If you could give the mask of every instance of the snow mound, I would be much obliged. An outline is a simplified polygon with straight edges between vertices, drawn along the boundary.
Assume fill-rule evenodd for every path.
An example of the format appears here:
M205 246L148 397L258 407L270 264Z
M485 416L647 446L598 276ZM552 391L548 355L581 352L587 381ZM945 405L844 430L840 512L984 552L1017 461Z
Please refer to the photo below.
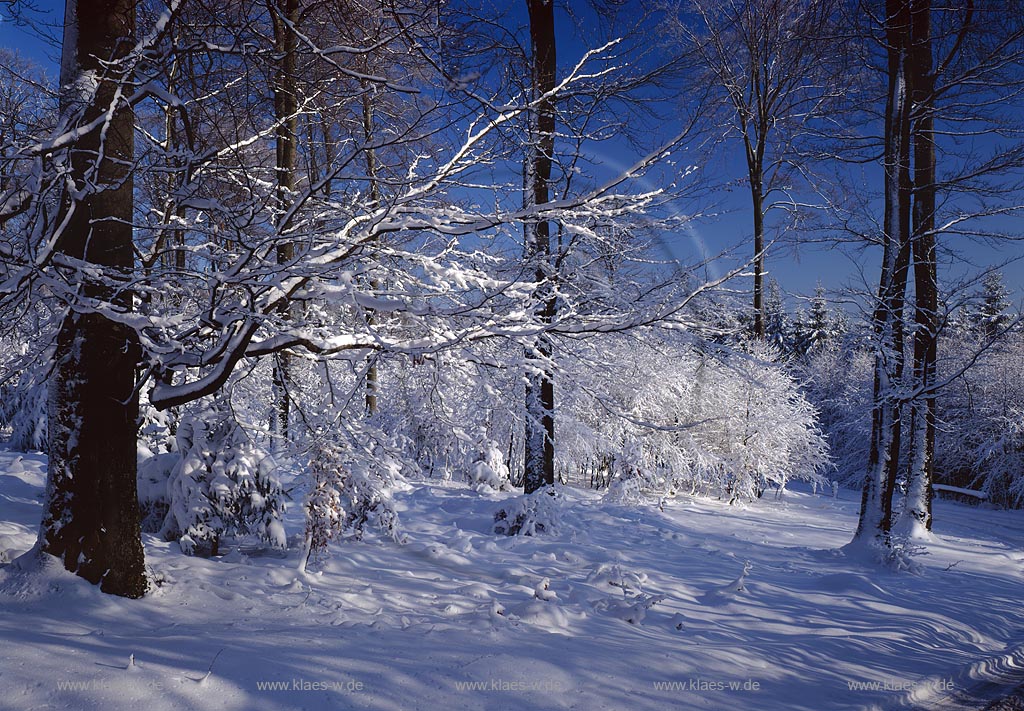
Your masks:
M545 487L531 494L507 499L494 515L494 533L511 536L533 536L543 534L556 534L564 519L565 497L556 487Z

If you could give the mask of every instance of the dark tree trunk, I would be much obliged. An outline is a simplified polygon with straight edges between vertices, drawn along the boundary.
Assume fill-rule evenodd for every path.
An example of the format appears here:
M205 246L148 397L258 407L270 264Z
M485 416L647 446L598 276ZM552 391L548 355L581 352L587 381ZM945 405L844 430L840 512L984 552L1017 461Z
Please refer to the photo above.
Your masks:
M299 20L299 0L274 0L278 5L270 7L278 65L273 89L275 113L278 125L275 131L276 153L276 197L278 240L286 229L285 216L295 187L298 117L298 104L296 91L297 39L293 28ZM276 446L281 446L289 439L290 409L289 383L290 379L290 356L285 350L275 355L273 373L274 410L271 429ZM291 241L281 240L277 247L276 259L279 265L289 264L295 257L295 246ZM282 308L281 317L286 320L290 318L289 306L285 304Z
M552 350L550 338L545 334L540 334L533 348L527 350L527 359L531 367L527 371L524 467L524 489L527 494L554 482L554 386L551 362ZM554 146L555 126L555 108L551 99L542 99L531 116L531 151L527 173L526 189L528 202L536 207L548 203ZM527 0L530 28L533 68L534 95L540 98L555 88L556 64L554 20L554 4L548 0ZM548 259L550 254L550 226L547 221L539 220L525 225L526 258L535 265L535 277L539 287L535 296L538 302L538 316L542 326L551 323L555 313L555 299Z
M139 354L134 332L96 313L70 311L63 321L57 337L54 371L50 381L47 504L41 528L41 550L61 558L66 568L113 594L137 598L147 591L136 488L137 426L138 404L134 376ZM62 254L100 267L106 278L79 284L79 294L126 310L131 307L131 295L116 285L127 283L134 265L132 237L133 186L130 166L134 156L133 115L129 106L118 106L103 129L84 135L71 150L72 178L85 197L70 199L61 207L67 223L57 247ZM123 56L130 47L135 23L135 3L124 0L81 0L68 6L62 61L62 111L85 123L103 114L114 101L120 76L118 65L104 65ZM91 72L99 82L94 94L82 92L84 72Z
M908 274L910 247L909 234L912 190L910 168L910 123L909 96L911 76L908 57L911 24L909 6L906 0L887 0L885 26L887 45L888 92L885 110L883 251L883 260L873 323L876 345L873 390L872 427L868 466L856 539L888 547L892 518L892 502L900 448L901 419L897 388L901 385L903 366L903 315Z
M891 314L891 345L888 349L889 371L887 376L888 390L882 394L887 406L892 411L889 420L891 429L885 456L885 484L883 498L884 527L887 532L891 527L895 487L900 471L900 456L903 449L904 407L900 398L905 383L906 365L905 351L906 347L906 293L910 271L911 248L910 231L910 218L912 191L909 166L910 154L910 138L908 133L906 137L906 169L900 168L899 202L901 245L897 255L888 310Z
M927 530L931 529L931 511L936 415L935 394L929 390L935 384L938 322L938 296L935 230L936 182L936 159L934 139L933 100L934 83L931 38L930 0L912 0L913 40L911 53L912 67L915 83L912 94L916 123L914 138L913 258L915 293L915 329L913 359L914 389L925 393L912 402L911 453L909 459L907 504L905 514Z
M754 270L753 293L753 336L760 339L765 338L764 298L765 248L764 234L765 228L765 176L764 161L767 148L768 134L771 124L767 101L758 101L758 114L749 127L744 121L744 143L752 205L753 223L753 262ZM751 47L751 59L756 55ZM757 62L752 62L752 69L757 66Z
M763 297L764 268L764 215L763 170L759 164L750 168L754 235L754 271L753 304L754 315L753 330L754 336L758 338L764 338L766 332L765 327Z
M185 231L178 226L184 222L186 211L177 198L169 198L164 217L165 224L174 220L176 227L170 230L163 230L159 238L159 243L154 256L163 261L165 268L179 272L183 272L186 266ZM188 121L184 108L167 106L165 116L165 127L167 147L168 152L176 154L183 146L178 120ZM174 196L179 195L179 191L190 179L183 159L177 155L168 160L168 175L167 188L168 194ZM176 85L180 71L179 61L175 60L170 68L168 90L173 94L176 90ZM183 125L182 129L188 134L188 127Z
M364 151L369 188L370 210L379 209L380 203L380 190L377 178L377 157L372 145L374 137L374 130L373 107L368 83L363 82L362 108ZM371 354L367 369L365 383L365 412L368 417L372 417L377 411L379 391L377 357ZM369 311L367 315L368 325L372 326L375 322L375 317L373 311ZM374 280L369 284L372 289L378 288L379 284Z

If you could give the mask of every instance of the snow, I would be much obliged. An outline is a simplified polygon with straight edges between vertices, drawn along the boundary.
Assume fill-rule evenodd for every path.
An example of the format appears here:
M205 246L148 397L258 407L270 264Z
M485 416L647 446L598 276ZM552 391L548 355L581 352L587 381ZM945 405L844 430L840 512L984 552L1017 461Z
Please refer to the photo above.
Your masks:
M1020 680L1024 663L1019 607L1024 561L1024 514L936 501L935 538L916 560L919 573L896 572L848 559L839 551L855 528L860 493L842 489L837 499L798 487L742 507L690 496L664 500L658 505L621 505L589 491L561 488L555 502L561 525L530 537L494 534L494 514L523 497L434 479L395 493L407 544L368 534L362 542L337 541L316 572L300 573L301 506L284 523L292 546L286 551L226 540L222 558L185 557L177 545L146 535L146 560L159 585L141 601L107 596L50 560L40 563L28 556L0 568L0 708L196 710L329 709L741 709L822 711L857 708L961 708L954 699L967 692L982 700L984 680ZM42 511L45 458L0 449L0 560L15 558L33 545Z
M984 492L953 486L940 484L933 484L933 489L937 492L945 492L958 494L975 498L981 500L988 499L987 494Z

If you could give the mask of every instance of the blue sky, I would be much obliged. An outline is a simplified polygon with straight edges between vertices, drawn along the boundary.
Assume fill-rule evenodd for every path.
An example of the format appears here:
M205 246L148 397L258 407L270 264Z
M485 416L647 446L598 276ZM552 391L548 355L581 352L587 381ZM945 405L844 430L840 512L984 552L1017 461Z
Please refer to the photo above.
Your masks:
M25 12L26 19L31 19L35 27L13 21L10 14L10 8L5 4L0 4L0 46L17 49L23 55L46 68L49 74L56 76L59 60L59 48L46 42L41 35L48 35L52 38L59 38L60 34L59 27L63 20L64 3L57 0L33 0L31 5L39 11L30 10Z
M832 290L871 288L876 278L878 250L841 249L821 244L803 244L797 247L779 245L769 252L767 260L769 275L780 283L793 309L821 283ZM747 190L741 185L735 185L729 190L717 190L702 207L716 217L696 221L680 233L663 235L664 253L685 263L702 254L714 254L729 246L749 242L751 217ZM59 25L63 18L63 3L56 0L36 0L32 5L40 11L28 14L36 22L37 28L21 26L11 21L6 9L0 9L0 46L12 47L44 67L51 76L56 76L59 48L45 41L40 35L59 36ZM940 277L947 285L983 268L1024 256L1024 242L998 244L965 243L959 250L965 260L949 260ZM722 150L736 153L706 164L711 178L725 181L740 178L744 171L739 144L724 143ZM559 51L560 65L564 66L575 62L585 49L580 37L568 30L567 17L556 17L562 28ZM613 142L594 149L611 171L629 165L637 158L625 144L617 145ZM1004 279L1018 301L1024 298L1024 266L1016 262L1002 269ZM1003 220L1000 228L1024 236L1024 215ZM656 128L667 137L678 129L666 123ZM880 185L864 184L861 189L880 194Z

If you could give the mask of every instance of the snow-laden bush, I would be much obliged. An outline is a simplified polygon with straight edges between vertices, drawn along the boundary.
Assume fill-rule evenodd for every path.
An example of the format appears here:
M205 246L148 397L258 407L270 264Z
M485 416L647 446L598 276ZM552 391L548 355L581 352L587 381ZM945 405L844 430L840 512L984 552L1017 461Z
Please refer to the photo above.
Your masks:
M469 440L466 462L467 475L470 483L477 491L484 492L507 490L511 490L509 469L506 463L504 454L498 446L497 442L490 438L484 428L478 428L473 436L465 436Z
M661 494L685 489L717 495L733 500L758 497L769 486L783 487L790 480L821 480L821 473L829 464L827 443L817 426L815 410L803 396L792 377L775 361L776 353L765 345L752 346L747 354L721 350L705 352L688 345L607 338L599 344L608 365L592 372L574 372L576 387L564 389L560 406L558 456L564 469L588 460L604 463L612 482L637 478L644 490ZM620 483L614 490L626 492Z
M306 518L305 533L305 550L303 560L303 567L307 562L318 560L326 554L329 543L343 532L346 515L342 498L343 480L342 457L337 448L329 443L324 443L317 450L309 465L310 487L304 505Z
M182 419L177 432L178 459L167 481L169 510L161 533L169 540L178 540L183 551L192 555L200 545L209 547L212 554L217 554L221 539L231 535L253 535L275 547L285 548L286 540L281 518L285 507L285 497L280 484L273 474L275 465L270 455L254 444L224 405L208 403Z
M604 499L610 503L633 506L643 503L647 498L644 493L644 478L637 476L624 476L620 474L613 476L607 487Z
M168 482L180 459L177 449L177 441L171 430L177 426L171 411L157 411L143 395L140 404L140 424L137 442L137 496L140 508L142 530L148 532L160 532L170 509Z
M40 377L28 376L19 379L18 383L5 394L4 411L4 419L11 429L10 444L12 449L23 452L47 450L47 382Z
M513 449L511 463L507 461L510 440L523 427L515 415L521 407L522 394L516 377L517 367L495 369L463 358L440 354L428 360L406 360L382 367L380 371L381 403L385 404L378 420L382 429L393 435L402 434L412 444L409 453L423 473L430 477L463 480L483 490L508 488L520 453ZM479 354L480 360L498 361L521 357L521 350L513 353L496 344L488 344L486 354Z
M514 497L504 501L494 515L494 532L501 535L516 535L531 536L557 533L558 527L563 520L564 497L556 487L549 486L537 490L530 494Z
M556 365L556 475L561 482L608 487L623 501L687 490L738 499L757 496L770 486L783 486L788 479L815 479L828 464L825 441L816 427L814 410L769 349L744 354L714 345L702 352L691 338L638 333L595 337L559 345L552 359ZM309 375L332 380L319 388L340 405L321 411L321 404L303 403L303 424L313 431L346 431L338 438L348 443L404 439L411 444L402 451L427 476L466 481L481 493L515 486L522 473L524 412L523 349L489 345L473 353L431 355L425 358L381 357L378 370L378 412L368 421L362 411L360 368L325 367ZM353 422L368 422L376 434L348 432ZM342 457L355 456L352 444L344 444ZM324 514L326 530L337 526ZM321 486L331 477L320 472ZM316 435L306 441L312 449Z
M847 349L828 343L825 347L813 350L797 363L796 369L807 398L817 409L819 427L828 439L831 457L836 469L836 480L846 487L858 488L863 485L869 454L871 430L872 384L874 366L872 353L865 348Z
M4 312L0 330L0 437L7 436L9 446L14 450L26 452L46 450L48 441L47 412L48 408L48 388L47 379L52 366L54 337L63 315L64 304L57 300L31 297L24 301L4 303L12 308Z
M143 392L139 405L139 418L138 443L141 461L147 457L159 454L177 451L177 443L176 436L177 424L176 415L170 410L160 411L153 407Z
M982 492L996 506L1024 507L1024 378L1024 332L1011 332L989 345L983 318L973 325L961 319L952 323L940 336L937 382L943 385L937 393L937 420L935 454L935 478L938 483ZM873 375L873 354L866 348L844 348L829 346L814 350L795 364L806 396L817 407L820 427L827 437L840 484L852 487L862 487L868 460L871 430L871 406ZM904 433L909 433L910 405L904 407ZM902 456L906 455L907 439L905 435Z
M303 564L324 557L330 542L344 535L361 540L367 531L375 531L396 542L405 541L391 492L401 480L402 462L372 437L366 437L358 446L348 439L320 440L309 463L309 488L304 505L306 514L305 549Z
M1019 508L1024 504L1024 403L1009 408L1007 414L1000 418L993 418L991 435L976 450L978 466L978 472L970 484L987 496L988 500L997 504Z
M940 345L943 356L939 364L939 381L951 373L961 373L941 392L937 402L939 423L936 441L936 478L940 483L980 490L997 506L1024 507L1024 378L1024 333L1016 332L1007 335L979 357L965 371L964 367L975 358L978 344L985 341L974 329L950 333Z
M146 446L140 445L138 449L137 496L139 502L142 530L148 532L160 532L171 508L168 483L181 458L176 452L154 454Z

